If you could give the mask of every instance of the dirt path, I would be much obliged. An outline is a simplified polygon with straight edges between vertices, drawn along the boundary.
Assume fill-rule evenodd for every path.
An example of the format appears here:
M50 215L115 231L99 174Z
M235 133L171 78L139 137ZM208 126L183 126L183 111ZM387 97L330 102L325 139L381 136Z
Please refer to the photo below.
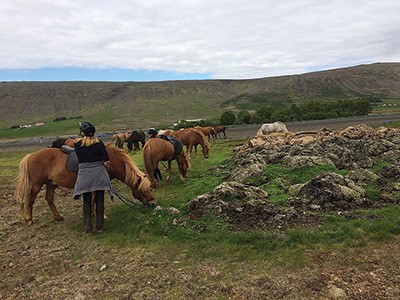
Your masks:
M342 118L322 120L316 120L297 122L288 122L286 125L289 131L306 131L317 130L325 127L334 130L340 130L352 125L365 124L372 126L395 121L400 121L400 114L396 115L375 115L359 117ZM55 139L55 137L44 137L41 143L40 139L35 139L12 142L0 143L0 152L12 151L35 150L40 149L46 146L50 146ZM227 130L227 136L233 138L247 138L255 136L261 124L251 124L253 125L241 126L229 126ZM99 137L105 142L111 141L112 134L103 133Z

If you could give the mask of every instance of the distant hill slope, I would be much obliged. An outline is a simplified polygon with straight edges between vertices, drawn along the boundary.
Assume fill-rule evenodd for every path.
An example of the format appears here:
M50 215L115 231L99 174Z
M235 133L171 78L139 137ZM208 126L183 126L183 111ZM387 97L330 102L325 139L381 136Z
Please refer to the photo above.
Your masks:
M0 82L0 119L2 124L14 124L24 122L49 121L61 116L70 117L80 115L89 120L96 120L106 124L112 124L116 127L128 124L132 127L143 127L158 124L171 124L181 119L204 118L218 116L226 109L254 109L261 104L316 100L351 99L357 98L370 99L400 99L400 63L376 63L374 64L296 75L244 80L204 80L148 82Z

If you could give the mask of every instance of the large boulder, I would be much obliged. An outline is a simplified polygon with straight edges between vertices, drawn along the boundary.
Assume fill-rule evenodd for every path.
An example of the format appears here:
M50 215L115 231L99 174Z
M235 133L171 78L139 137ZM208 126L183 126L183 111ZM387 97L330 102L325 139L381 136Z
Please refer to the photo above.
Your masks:
M293 198L291 203L296 206L300 205L308 208L309 209L334 210L346 210L361 207L365 207L370 204L370 200L364 198L365 196L365 190L361 187L356 185L353 181L335 173L326 172L318 175L304 184L295 186L288 191Z
M272 204L268 202L268 193L261 189L236 182L231 181L222 183L209 193L197 197L190 201L187 205L189 211L177 223L183 224L187 218L194 220L199 219L206 214L212 213L227 222L232 230L239 231L256 230L265 231L284 228L297 221L303 215L298 213L291 207L284 207ZM208 230L200 225L196 229L203 230Z
M293 169L298 168L304 166L317 166L315 165L324 166L331 166L335 167L334 163L330 159L326 157L314 156L305 156L298 155L294 156L287 156L282 159L282 165L289 169Z

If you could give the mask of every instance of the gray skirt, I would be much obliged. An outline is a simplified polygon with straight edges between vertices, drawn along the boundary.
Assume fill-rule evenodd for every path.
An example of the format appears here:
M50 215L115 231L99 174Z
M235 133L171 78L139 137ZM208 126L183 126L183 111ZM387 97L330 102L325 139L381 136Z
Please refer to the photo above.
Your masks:
M110 190L110 180L109 175L104 165L104 161L100 161L96 162L84 163L79 163L79 168L76 182L74 188L74 197L80 195L84 193L91 192L99 190Z

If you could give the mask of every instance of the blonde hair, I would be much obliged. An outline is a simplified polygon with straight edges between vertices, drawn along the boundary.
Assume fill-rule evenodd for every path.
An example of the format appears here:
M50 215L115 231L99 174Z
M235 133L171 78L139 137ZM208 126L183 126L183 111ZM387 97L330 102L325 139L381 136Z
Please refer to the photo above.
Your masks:
M74 142L75 144L79 142L81 142L81 145L87 147L88 147L99 142L99 139L95 136L85 136L77 138L76 138Z

